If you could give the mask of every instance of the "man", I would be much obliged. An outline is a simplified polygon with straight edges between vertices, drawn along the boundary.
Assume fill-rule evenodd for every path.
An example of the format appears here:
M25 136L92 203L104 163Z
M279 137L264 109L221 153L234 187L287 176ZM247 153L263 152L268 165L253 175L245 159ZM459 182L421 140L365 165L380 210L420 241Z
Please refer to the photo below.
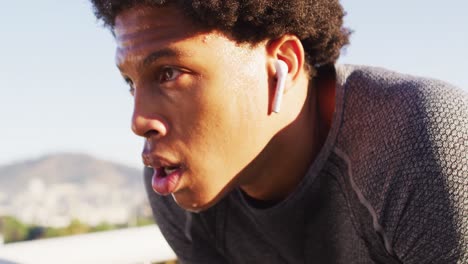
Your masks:
M150 1L93 0L95 12L113 32L117 43L116 60L134 98L133 131L146 139L143 156L147 189L156 220L167 240L183 263L468 263L468 96L443 82L399 74L378 68L334 65L342 47L348 43L349 31L342 26L343 11L338 0L293 1Z

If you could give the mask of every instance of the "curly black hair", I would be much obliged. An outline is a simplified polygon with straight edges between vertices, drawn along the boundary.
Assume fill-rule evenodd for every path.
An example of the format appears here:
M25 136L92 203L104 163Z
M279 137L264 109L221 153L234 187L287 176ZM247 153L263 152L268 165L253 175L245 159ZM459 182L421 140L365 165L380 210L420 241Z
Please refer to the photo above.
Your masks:
M341 49L349 43L350 30L343 27L344 11L338 0L198 0L91 0L94 6L94 12L97 18L102 20L106 26L113 30L116 16L125 9L138 5L149 5L154 6L173 5L179 8L196 22L207 29L216 29L233 37L237 42L256 44L264 40L278 38L285 34L294 34L300 39L304 47L308 66L320 67L333 65L339 57Z

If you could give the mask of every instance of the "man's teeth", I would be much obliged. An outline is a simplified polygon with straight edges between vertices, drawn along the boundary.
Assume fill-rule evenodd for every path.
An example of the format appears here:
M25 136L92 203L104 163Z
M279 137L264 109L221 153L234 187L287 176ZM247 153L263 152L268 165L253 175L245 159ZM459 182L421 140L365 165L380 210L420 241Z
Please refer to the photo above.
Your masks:
M164 167L164 171L166 175L169 175L174 172L179 168L177 167Z

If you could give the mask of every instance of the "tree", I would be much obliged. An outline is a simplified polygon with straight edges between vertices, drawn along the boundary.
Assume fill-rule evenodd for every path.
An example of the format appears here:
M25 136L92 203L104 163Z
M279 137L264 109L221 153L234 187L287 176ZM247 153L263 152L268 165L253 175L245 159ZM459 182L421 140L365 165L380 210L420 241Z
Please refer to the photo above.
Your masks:
M66 230L67 235L71 235L87 233L90 231L90 227L79 220L77 219L73 219L70 223Z
M7 216L0 218L0 220L1 224L0 224L4 238L4 242L7 243L22 241L26 239L28 234L28 227L17 219L13 217L9 216Z

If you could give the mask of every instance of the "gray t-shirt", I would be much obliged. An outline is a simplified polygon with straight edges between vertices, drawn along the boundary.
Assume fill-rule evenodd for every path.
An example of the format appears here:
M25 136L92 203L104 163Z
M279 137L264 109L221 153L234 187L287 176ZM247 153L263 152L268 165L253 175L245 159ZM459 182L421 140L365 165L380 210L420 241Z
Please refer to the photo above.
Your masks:
M296 190L280 203L262 210L254 206L239 189L234 190L213 207L201 213L189 213L178 207L171 197L159 197L151 189L151 170L145 172L146 187L157 224L182 263L270 263L468 263L468 95L443 82L395 73L384 69L360 66L341 65L336 67L337 85L336 107L332 127L323 148Z

